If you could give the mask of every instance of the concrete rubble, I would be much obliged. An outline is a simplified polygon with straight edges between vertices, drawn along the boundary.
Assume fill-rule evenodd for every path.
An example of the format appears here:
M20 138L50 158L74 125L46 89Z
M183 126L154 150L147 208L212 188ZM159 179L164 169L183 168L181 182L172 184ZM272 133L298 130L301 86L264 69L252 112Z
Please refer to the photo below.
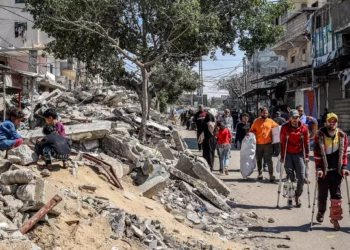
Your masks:
M65 199L50 211L50 216L60 215L64 209L66 199L74 199L83 207L91 207L108 220L116 238L124 237L137 239L150 249L191 249L195 246L199 249L216 249L196 239L190 239L185 243L180 243L172 236L166 233L159 221L153 221L130 214L114 206L104 199L81 196L79 192L93 194L99 187L92 184L81 185L78 192L67 189L60 190L41 177L54 177L55 173L44 171L39 176L26 166L38 160L35 154L28 145L33 146L38 139L43 137L42 130L43 120L40 115L48 108L54 108L60 113L60 119L65 125L67 137L73 140L72 150L78 155L70 158L70 171L74 177L80 174L79 167L83 165L97 168L100 177L115 186L125 178L131 177L136 186L137 194L132 195L124 191L124 196L130 200L137 199L138 195L159 201L176 220L202 230L211 235L228 240L242 238L250 221L231 209L232 202L227 198L230 193L229 188L210 171L205 159L193 155L178 132L172 129L168 120L157 111L151 109L150 118L146 125L146 140L142 144L137 138L140 128L142 114L137 94L122 87L111 86L96 88L81 88L71 92L57 89L51 93L47 92L34 96L34 121L29 122L20 132L26 144L8 152L8 159L0 159L0 212L18 228L45 204L57 194ZM29 107L24 107L25 114L30 114Z

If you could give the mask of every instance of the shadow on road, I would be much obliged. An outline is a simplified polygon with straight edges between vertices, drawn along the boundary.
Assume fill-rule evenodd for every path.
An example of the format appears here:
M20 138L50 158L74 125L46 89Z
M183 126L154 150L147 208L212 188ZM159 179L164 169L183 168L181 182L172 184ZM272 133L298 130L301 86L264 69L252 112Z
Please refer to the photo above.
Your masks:
M239 204L235 204L235 208L248 209L248 210L255 209L261 209L276 210L276 206L265 206L255 205Z
M187 144L188 148L191 150L198 150L198 146L197 139L195 138L184 138L184 140Z
M248 228L250 232L251 231L256 232L261 232L276 233L276 234L280 233L297 231L300 232L308 232L310 227L310 224L308 223L303 225L297 226L286 226L268 227L252 227Z

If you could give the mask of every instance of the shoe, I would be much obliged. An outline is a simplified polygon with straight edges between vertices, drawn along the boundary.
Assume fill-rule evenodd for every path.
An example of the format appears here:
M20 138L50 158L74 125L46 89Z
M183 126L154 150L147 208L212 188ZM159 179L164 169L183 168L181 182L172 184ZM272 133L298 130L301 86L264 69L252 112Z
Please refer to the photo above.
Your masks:
M68 162L63 162L62 167L62 168L67 169L69 167Z
M228 172L228 167L225 167L223 171L226 175L230 174Z
M324 213L318 212L316 216L316 220L320 223L322 223L324 220Z
M288 199L288 208L291 209L293 208L293 204L292 199Z
M298 196L295 197L296 207L299 208L300 208L302 204L301 201Z
M276 179L275 176L271 175L270 177L270 181L272 184L275 180Z
M331 219L330 221L333 225L334 226L334 230L339 231L340 230L340 226L338 220L335 220Z
M225 170L221 169L218 171L222 174L225 172L223 171Z
M257 178L257 180L263 180L263 175L261 174L259 174Z

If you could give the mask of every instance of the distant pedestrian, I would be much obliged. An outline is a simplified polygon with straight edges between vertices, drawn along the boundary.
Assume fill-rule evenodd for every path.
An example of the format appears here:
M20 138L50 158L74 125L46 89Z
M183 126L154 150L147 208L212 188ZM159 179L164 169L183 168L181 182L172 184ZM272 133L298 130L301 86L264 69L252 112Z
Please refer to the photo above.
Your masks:
M222 124L224 124L226 128L228 128L231 133L234 131L234 122L233 118L230 113L230 110L228 109L226 109L223 116L222 115L220 119L218 120L224 123Z
M199 105L199 109L197 113L195 114L194 119L195 124L196 122L197 134L197 142L199 138L199 137L204 130L205 125L204 121L207 114L207 113L204 109L203 105ZM202 149L202 145L200 144L198 144L198 148L200 152Z
M214 115L209 112L207 112L204 120L202 126L203 126L204 138L202 145L203 149L203 158L205 158L209 166L211 171L213 170L216 145L216 138L214 132L215 123L215 119Z
M249 132L255 133L257 143L256 154L258 170L259 174L257 179L262 181L263 177L262 172L263 168L262 163L263 157L267 164L270 177L270 182L275 182L275 177L272 172L274 172L272 158L273 153L272 138L272 128L276 127L279 125L268 117L268 108L262 108L260 113L260 117L255 120Z
M281 112L279 111L276 112L276 118L275 116L274 120L278 125L282 126L286 121L287 120L282 117L281 116Z
M232 134L231 132L225 125L222 121L218 121L216 127L217 125L217 132L216 134L218 151L219 151L220 172L225 174L228 175L228 170L230 155L232 140Z
M330 193L330 199L331 203L330 210L330 221L333 225L335 230L340 230L339 220L343 219L341 186L342 178L346 178L349 174L348 166L348 155L347 151L348 145L348 135L336 126L338 126L338 116L333 113L328 113L326 119L326 126L322 128L316 133L314 147L314 155L318 181L318 213L316 217L318 222L322 223L324 219L324 215L327 207L327 201L328 193Z
M311 139L313 139L318 129L318 124L317 119L311 116L306 116L304 112L304 109L302 105L298 105L296 108L298 111L300 118L300 119L308 128L310 136L310 141L311 145L313 144L313 140L312 142Z
M238 141L239 143L239 148L241 148L242 142L247 133L248 133L251 126L251 125L252 124L248 123L249 119L249 115L245 113L242 116L242 122L237 124L236 131L235 141L234 146L236 148L238 148Z
M305 162L308 163L309 161L309 134L306 125L301 122L297 110L291 110L290 115L290 120L282 126L280 136L282 149L281 154L280 162L283 163L285 162L285 169L287 174L287 178L292 182L297 181L297 187L295 193L295 199L296 207L301 207L300 197L303 191L304 181L306 177L306 167ZM293 207L292 200L288 200L288 207L291 208ZM287 150L286 145L287 135L288 139ZM284 154L286 148L286 156Z

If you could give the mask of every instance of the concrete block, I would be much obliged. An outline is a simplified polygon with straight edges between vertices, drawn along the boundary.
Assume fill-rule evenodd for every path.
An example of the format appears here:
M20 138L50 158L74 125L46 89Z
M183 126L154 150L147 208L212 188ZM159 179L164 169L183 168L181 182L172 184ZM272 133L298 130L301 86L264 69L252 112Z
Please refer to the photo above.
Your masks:
M161 175L155 176L154 178L146 179L148 180L141 185L137 187L138 191L145 197L150 198L161 191L167 187L167 183L166 183L170 176L170 174L166 172Z
M30 149L29 146L25 145L22 145L18 147L10 150L8 152L8 160L12 163L14 163L24 165L24 166L37 161L38 159L38 157L33 150Z
M35 178L33 171L32 171L28 169L18 169L20 170L8 171L0 175L0 183L4 185L24 184L27 184Z
M216 190L221 194L227 196L230 194L230 191L228 187L219 179L207 168L202 164L199 162L195 162L192 169L195 174L199 177L199 179L206 182L208 187Z
M177 150L183 152L187 149L186 148L180 135L178 132L179 131L173 130L172 134L173 136L174 142L175 140L176 148Z
M193 158L190 157L184 154L182 154L178 162L175 167L177 169L183 172L192 177L197 179L199 177L192 171L194 163Z
M124 168L128 167L127 166L120 162L117 158L113 158L105 154L101 153L100 154L100 159L104 161L112 166L113 170L118 178L121 179L123 177L124 173Z
M48 182L42 179L37 179L35 182L35 188L34 201L35 205L29 210L38 210L49 202L56 194L60 195L63 199L60 203L57 204L54 208L50 210L49 214L60 215L64 208L64 195L55 187Z
M175 160L175 158L170 148L164 141L160 141L159 144L159 150L161 153L164 159L169 160Z

